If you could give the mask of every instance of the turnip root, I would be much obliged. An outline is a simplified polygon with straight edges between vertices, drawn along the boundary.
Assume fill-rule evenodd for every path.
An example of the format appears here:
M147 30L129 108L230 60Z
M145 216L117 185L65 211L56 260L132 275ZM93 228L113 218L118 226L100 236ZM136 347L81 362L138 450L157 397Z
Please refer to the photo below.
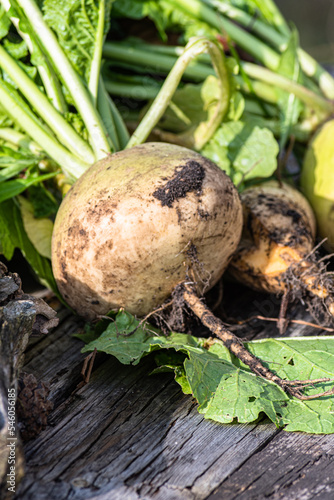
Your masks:
M82 316L90 320L113 309L123 308L138 316L144 316L165 301L177 285L185 280L187 273L196 281L199 292L211 287L219 280L239 242L242 228L242 214L239 196L230 179L215 165L194 152L181 147L162 143L147 143L116 154L111 155L95 164L87 173L80 178L64 199L56 219L53 240L53 269L60 291L70 306Z
M229 270L230 274L239 281L256 290L279 294L283 294L292 290L296 296L301 291L322 300L329 315L334 315L334 305L330 289L331 285L323 265L319 265L313 257L316 228L314 215L308 202L300 192L285 183L281 185L276 181L270 181L246 190L241 195L244 218L244 226L243 235L238 249L230 263Z
M304 161L301 178L301 186L304 193L313 208L317 221L318 232L321 237L327 239L324 246L331 251L334 251L334 143L333 139L334 133L334 119L323 125L316 134L309 145Z
M222 339L227 348L259 375L272 381L298 398L307 399L299 390L310 381L284 381L263 366L260 360L246 350L241 341L218 320L199 297L219 280L239 242L242 229L242 209L238 193L229 177L213 163L194 152L182 147L163 143L147 143L109 156L92 166L73 186L62 203L56 218L52 246L53 271L60 291L70 306L82 316L90 320L105 314L111 310L123 308L138 316L148 315L172 295L189 307L212 332Z

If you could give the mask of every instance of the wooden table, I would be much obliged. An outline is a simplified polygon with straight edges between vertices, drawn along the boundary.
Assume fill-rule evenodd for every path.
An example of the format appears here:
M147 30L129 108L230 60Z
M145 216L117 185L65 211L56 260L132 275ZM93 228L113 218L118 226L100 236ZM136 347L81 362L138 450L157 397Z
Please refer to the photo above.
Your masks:
M148 357L135 367L122 365L113 357L98 355L90 382L73 394L81 379L80 373L84 357L80 352L83 343L71 335L78 330L78 321L63 309L60 314L60 324L51 334L32 340L26 355L25 371L34 373L37 378L49 383L51 388L50 397L54 404L47 428L36 438L25 444L26 474L18 490L17 498L24 500L96 499L101 500L161 500L268 499L329 500L334 498L334 435L309 435L301 433L289 433L278 429L265 418L251 424L238 424L224 425L207 420L197 412L196 405L191 396L183 395L171 374L148 375L154 364L153 358ZM258 314L277 315L278 300L246 291L246 295L238 292L229 313L247 318L255 309ZM240 334L251 337L278 336L274 323L257 321L243 328ZM287 333L294 336L321 334L309 326L291 325ZM293 313L294 318L308 318L299 306Z

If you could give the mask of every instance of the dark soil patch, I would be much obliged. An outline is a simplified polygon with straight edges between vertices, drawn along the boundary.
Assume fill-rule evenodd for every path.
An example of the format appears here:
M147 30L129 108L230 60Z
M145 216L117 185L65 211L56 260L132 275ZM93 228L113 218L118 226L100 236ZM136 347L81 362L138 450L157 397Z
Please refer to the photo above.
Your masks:
M166 182L164 186L157 189L152 195L159 200L162 206L172 207L174 202L175 201L181 198L185 198L188 192L196 192L199 196L201 193L202 185L205 175L205 171L202 165L194 160L190 160L184 165L176 168L175 171L174 177Z

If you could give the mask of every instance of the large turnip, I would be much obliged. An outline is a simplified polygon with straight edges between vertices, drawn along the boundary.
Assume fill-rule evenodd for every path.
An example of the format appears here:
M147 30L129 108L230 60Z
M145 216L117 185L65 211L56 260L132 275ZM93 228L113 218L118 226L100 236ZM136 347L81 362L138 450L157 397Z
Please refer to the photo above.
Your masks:
M229 177L214 164L197 153L178 146L161 143L147 143L107 157L95 164L74 185L63 202L57 216L53 239L53 269L60 291L70 306L87 319L92 319L111 310L123 307L133 314L143 317L167 299L177 285L185 280L187 275L195 281L199 292L214 285L220 278L239 242L242 226L242 214L239 196Z

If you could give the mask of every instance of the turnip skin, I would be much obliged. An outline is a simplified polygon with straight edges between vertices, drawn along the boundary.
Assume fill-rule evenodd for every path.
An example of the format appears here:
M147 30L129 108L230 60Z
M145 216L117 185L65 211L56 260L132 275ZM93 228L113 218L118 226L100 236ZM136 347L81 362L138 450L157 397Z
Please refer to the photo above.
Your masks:
M201 293L201 282L206 282L210 288L219 280L239 242L242 228L242 210L238 193L228 176L214 164L200 155L183 147L162 143L147 143L109 156L92 166L73 186L61 204L55 223L52 245L52 259L53 271L60 291L67 302L78 314L90 320L113 309L123 308L140 317L147 314L166 300L178 284L184 281L189 270ZM189 173L193 170L195 177L188 183L182 181L173 201L173 189L178 187L168 183L178 175L184 166ZM192 262L187 252L191 246L196 249L196 263Z
M324 124L315 135L309 145L304 159L301 177L301 187L303 192L309 201L313 209L316 216L319 236L327 239L324 245L329 251L334 252L334 119Z
M243 234L238 249L230 263L229 272L237 279L255 290L273 293L284 293L286 286L284 279L284 274L290 266L300 262L313 250L316 228L314 214L308 202L300 192L285 183L281 184L277 181L269 181L253 187L242 192L241 199L243 208L244 226Z
M316 260L313 251L315 243L316 226L314 214L307 200L299 191L284 183L280 186L277 181L271 181L245 190L241 195L244 217L244 231L238 248L229 265L229 273L239 281L258 291L280 294L288 293L292 288L294 294L314 296L312 301L320 299L325 306L324 312L329 321L334 315L334 303L332 291L332 279L326 271L326 266Z

